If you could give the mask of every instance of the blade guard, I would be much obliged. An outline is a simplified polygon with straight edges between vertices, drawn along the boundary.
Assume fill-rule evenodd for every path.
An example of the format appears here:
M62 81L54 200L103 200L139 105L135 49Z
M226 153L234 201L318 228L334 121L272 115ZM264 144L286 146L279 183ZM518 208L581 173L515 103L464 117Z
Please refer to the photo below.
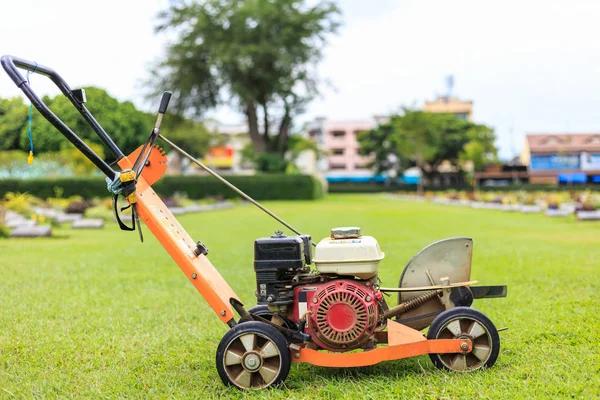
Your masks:
M473 239L465 237L457 237L437 241L424 248L411 259L404 269L399 282L399 288L423 287L441 284L442 277L449 277L450 283L465 282L470 280L472 257ZM398 322L417 330L421 330L429 326L435 317L446 309L436 297L426 302L418 307L403 314L399 317ZM399 304L424 294L424 290L414 292L401 292L398 296ZM434 282L429 281L430 275Z
M151 185L158 181L166 172L168 163L168 159L164 150L157 145L154 145L151 152L146 165L142 171L142 176L150 186ZM128 156L129 160L136 160L144 146L140 146Z

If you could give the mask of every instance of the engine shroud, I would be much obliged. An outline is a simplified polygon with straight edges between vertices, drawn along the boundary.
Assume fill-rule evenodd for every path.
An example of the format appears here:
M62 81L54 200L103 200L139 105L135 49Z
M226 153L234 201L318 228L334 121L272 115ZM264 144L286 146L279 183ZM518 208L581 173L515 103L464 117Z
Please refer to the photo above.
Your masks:
M362 347L374 333L378 319L378 310L377 299L372 288L365 285L358 281L348 280L334 280L326 283L310 286L296 287L295 292L295 297L297 301L298 318L302 318L307 311L309 316L305 332L310 334L314 342L322 348L334 351L345 351Z

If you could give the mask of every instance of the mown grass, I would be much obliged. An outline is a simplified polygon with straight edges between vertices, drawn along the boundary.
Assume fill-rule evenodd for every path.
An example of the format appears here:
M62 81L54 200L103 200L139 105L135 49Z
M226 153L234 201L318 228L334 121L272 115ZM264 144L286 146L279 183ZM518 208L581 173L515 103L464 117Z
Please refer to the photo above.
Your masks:
M135 233L124 233L112 225L101 231L75 231L64 229L54 232L69 238L0 241L0 398L336 398L492 398L592 398L600 396L600 224L489 210L477 210L395 200L383 195L334 195L317 202L271 202L266 205L303 231L319 239L333 226L356 225L377 238L387 257L379 267L384 286L395 286L403 267L412 255L430 242L450 236L472 236L475 242L472 276L483 284L509 284L509 296L505 299L477 300L474 305L507 331L501 333L502 348L498 363L491 369L470 374L445 373L435 369L427 356L389 362L366 368L344 369L294 365L283 388L244 394L221 384L214 366L215 347L226 330L155 239L146 231L146 243L140 244ZM253 240L280 227L254 207L248 206L180 218L194 238L202 239L210 250L209 257L246 304L254 304Z

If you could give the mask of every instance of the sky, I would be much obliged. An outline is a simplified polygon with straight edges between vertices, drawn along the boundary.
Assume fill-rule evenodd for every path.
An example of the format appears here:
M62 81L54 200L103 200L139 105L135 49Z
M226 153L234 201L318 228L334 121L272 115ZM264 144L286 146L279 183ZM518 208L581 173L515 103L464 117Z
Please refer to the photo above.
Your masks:
M455 82L452 94L462 99L473 100L474 121L495 127L501 157L507 159L522 151L525 133L600 132L600 10L600 1L516 0L491 1L473 0L342 0L337 3L343 11L343 24L338 35L331 38L324 59L318 67L319 76L332 82L333 87L323 85L321 97L312 102L300 122L321 116L336 120L357 119L396 112L402 105L421 107L424 101L446 93L445 76L452 74ZM67 0L30 0L25 2L3 2L0 14L0 52L36 61L54 69L74 88L87 85L99 86L121 100L131 100L142 109L153 110L157 105L145 103L143 81L148 79L148 66L163 54L166 39L153 31L157 12L167 7L169 0L105 0L98 2ZM21 94L4 72L0 70L0 97L13 97ZM42 76L33 76L32 87L41 94L55 94L59 92ZM240 122L244 117L225 107L212 114L226 123Z

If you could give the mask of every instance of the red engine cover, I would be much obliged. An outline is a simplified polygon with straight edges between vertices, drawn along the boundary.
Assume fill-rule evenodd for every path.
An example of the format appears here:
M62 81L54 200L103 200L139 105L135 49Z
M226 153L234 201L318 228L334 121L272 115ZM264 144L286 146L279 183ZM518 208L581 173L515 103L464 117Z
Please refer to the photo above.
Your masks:
M310 312L306 330L312 336L312 340L322 348L334 351L344 351L361 347L372 335L375 329L378 315L377 299L372 288L351 280L337 280L313 286L296 287L294 294L298 319L302 318L306 312Z

